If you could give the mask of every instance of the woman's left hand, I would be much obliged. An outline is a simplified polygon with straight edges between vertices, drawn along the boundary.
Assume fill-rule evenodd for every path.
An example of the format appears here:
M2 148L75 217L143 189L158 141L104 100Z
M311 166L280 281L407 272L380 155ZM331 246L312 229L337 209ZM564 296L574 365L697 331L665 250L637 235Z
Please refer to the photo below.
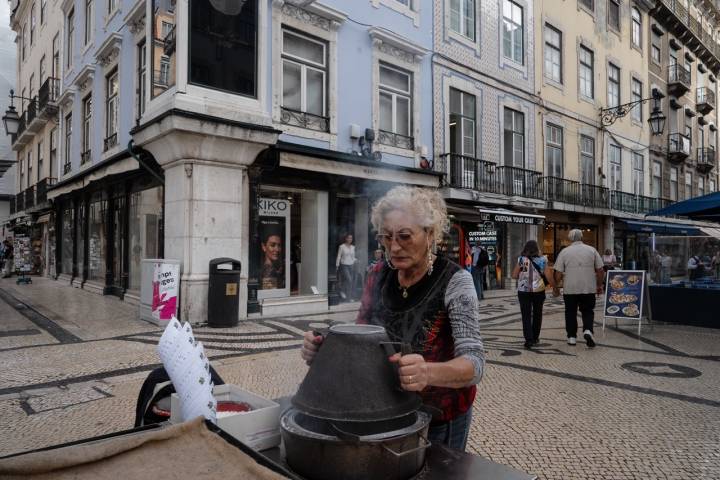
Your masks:
M423 357L418 354L412 354L402 355L398 352L389 358L390 361L398 364L398 369L401 386L405 391L422 391L428 386L429 376L429 366Z

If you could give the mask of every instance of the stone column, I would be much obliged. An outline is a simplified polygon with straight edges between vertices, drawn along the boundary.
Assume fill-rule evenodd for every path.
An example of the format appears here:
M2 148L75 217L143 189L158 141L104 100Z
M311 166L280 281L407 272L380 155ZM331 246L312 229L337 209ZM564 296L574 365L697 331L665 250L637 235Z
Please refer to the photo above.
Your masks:
M168 116L155 123L137 129L133 134L136 143L152 153L165 172L164 258L180 260L182 265L180 300L180 316L194 324L207 322L207 308L209 260L218 257L230 257L241 261L242 267L239 294L240 307L239 318L245 318L247 311L247 297L249 226L248 184L247 171L260 152L276 142L279 132L269 127L239 124L234 122L199 120L187 114Z

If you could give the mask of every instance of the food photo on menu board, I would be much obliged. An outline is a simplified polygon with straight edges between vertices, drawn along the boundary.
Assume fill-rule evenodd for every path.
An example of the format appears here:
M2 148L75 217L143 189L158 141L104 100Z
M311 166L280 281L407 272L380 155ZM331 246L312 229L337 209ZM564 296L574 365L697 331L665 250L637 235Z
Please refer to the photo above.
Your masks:
M605 317L640 319L642 307L644 284L644 271L625 271L611 270L608 271L606 296L605 301Z

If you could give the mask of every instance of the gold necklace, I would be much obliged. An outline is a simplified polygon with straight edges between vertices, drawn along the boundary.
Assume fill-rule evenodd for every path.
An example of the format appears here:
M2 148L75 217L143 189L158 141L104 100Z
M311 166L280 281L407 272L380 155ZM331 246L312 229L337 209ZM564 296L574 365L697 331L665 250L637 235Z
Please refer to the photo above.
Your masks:
M399 285L399 288L402 292L402 297L405 299L407 299L408 295L408 288L410 287L404 287L401 285Z

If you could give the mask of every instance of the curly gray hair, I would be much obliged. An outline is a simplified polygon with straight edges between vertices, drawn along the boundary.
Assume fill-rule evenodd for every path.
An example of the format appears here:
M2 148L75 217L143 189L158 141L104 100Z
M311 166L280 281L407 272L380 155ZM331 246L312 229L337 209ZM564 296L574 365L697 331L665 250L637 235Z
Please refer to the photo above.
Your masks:
M419 226L431 230L434 234L434 240L439 243L444 233L448 231L447 207L439 191L426 188L403 186L396 186L389 191L373 205L371 213L371 222L375 231L379 231L387 214L392 211L399 210L413 216Z

